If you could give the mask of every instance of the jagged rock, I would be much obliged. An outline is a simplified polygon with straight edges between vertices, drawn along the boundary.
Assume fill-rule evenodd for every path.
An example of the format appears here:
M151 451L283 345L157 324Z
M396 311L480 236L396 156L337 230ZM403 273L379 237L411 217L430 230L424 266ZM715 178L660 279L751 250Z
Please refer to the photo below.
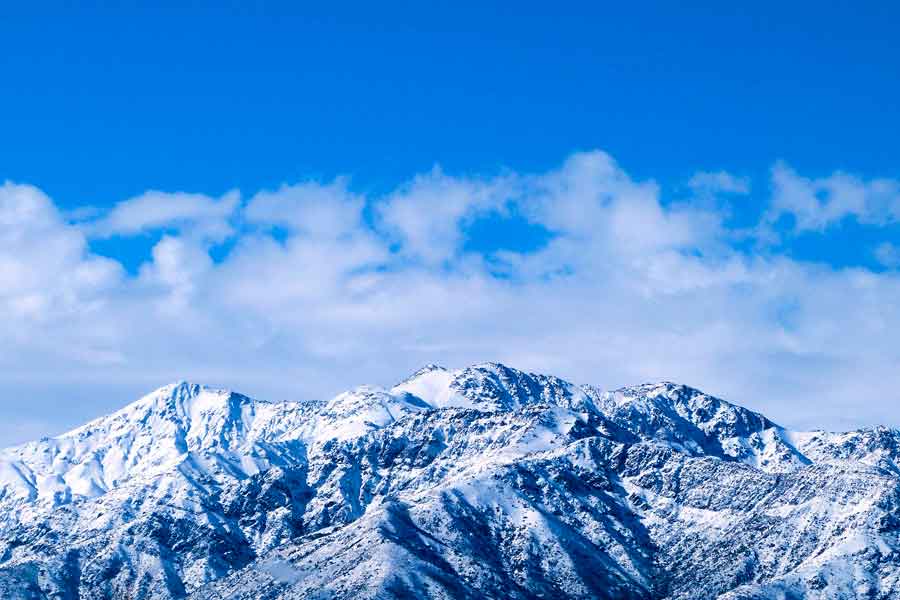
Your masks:
M53 439L44 439L0 452L0 597L77 599L454 598L634 598L642 599L889 598L900 597L900 433L881 427L845 433L787 431L763 416L685 386L668 383L642 385L608 392L491 363L454 371L430 365L393 388L359 387L327 402L273 403L185 382L167 386L110 415Z

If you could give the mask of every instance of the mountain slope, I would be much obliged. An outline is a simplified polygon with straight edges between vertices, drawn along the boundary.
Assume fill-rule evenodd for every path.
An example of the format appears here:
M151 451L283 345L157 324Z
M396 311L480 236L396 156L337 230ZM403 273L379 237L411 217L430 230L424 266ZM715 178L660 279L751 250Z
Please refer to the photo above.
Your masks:
M842 434L787 431L759 414L678 384L649 384L607 392L490 363L453 371L430 365L391 389L362 386L324 403L273 403L187 383L169 385L110 415L67 433L0 452L0 595L5 598L523 598L888 598L900 595L900 491L896 459L900 434L880 427Z

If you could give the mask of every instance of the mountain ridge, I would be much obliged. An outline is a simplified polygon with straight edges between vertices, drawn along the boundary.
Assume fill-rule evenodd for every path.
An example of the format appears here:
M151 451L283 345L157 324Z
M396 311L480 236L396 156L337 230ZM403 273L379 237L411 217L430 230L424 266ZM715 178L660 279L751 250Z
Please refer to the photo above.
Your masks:
M645 598L887 598L900 593L900 432L885 427L843 432L791 432L758 413L671 381L605 390L490 362L453 370L428 364L391 388L360 386L322 402L271 402L184 381L166 385L112 413L62 434L0 451L0 595L6 598L308 598L482 597Z

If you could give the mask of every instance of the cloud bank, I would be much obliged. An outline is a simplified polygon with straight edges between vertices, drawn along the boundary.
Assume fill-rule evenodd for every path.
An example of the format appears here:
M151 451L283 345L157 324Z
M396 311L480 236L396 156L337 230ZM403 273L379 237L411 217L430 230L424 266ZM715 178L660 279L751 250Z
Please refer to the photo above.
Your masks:
M69 222L47 196L32 186L8 183L0 187L0 375L7 397L0 444L22 441L45 423L48 435L131 400L128 396L180 378L224 385L270 399L315 399L367 381L388 384L428 361L460 366L488 359L608 387L661 379L681 381L765 412L791 426L823 425L839 428L877 422L900 423L900 282L896 246L886 243L870 250L886 268L878 271L804 262L768 250L773 224L788 216L791 231L822 230L848 217L875 226L898 220L900 183L883 179L867 181L840 172L823 179L805 178L779 162L772 170L771 195L756 230L762 242L746 250L747 231L729 229L727 196L746 203L751 182L728 173L699 172L686 183L693 197L669 202L655 182L634 180L608 155L599 151L571 155L558 169L538 174L506 173L489 177L450 176L435 168L376 198L352 192L346 179L288 185L243 198L236 191L217 199L200 194L148 192L87 221ZM480 219L519 221L546 234L529 248L509 249L498 242L490 252L468 250L467 234ZM155 235L152 252L136 273L127 273L119 261L91 252L92 238Z

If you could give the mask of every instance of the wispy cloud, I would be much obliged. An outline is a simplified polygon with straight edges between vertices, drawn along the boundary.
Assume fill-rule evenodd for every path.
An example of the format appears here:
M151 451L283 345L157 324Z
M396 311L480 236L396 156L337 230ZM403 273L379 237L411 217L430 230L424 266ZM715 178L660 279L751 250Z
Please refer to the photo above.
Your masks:
M154 230L167 229L186 231L206 237L218 240L228 237L233 231L230 221L240 203L240 194L236 191L229 192L220 198L215 198L201 194L195 194L179 192L171 193L156 191L148 191L141 195L118 203L102 218L84 222L85 231L92 237L127 236Z
M900 267L900 247L890 242L883 242L876 247L874 251L875 258L883 267L894 269Z
M467 221L486 213L502 211L506 201L515 195L515 179L511 177L500 177L488 180L481 180L446 176L437 168L430 173L418 176L389 195L378 205L377 212L380 226L391 240L399 244L401 254L433 265L454 258L462 245L464 227Z
M880 225L897 222L900 218L900 182L890 179L880 179L864 180L856 176L838 171L827 177L809 178L799 175L785 163L777 163L772 170L773 195L767 219L772 222L784 215L789 215L793 220L794 229L800 231L821 231L845 218L854 218L861 224Z
M731 194L745 195L750 193L750 179L746 177L739 177L725 171L720 171L716 172L698 172L692 176L687 185L696 192L718 194L722 193Z
M308 182L292 185L284 185L273 191L261 191L252 197L243 213L248 222L264 226L281 227L295 234L302 234L317 237L336 237L357 232L363 227L362 213L365 199L350 192L347 188L347 179L341 178L329 183Z

